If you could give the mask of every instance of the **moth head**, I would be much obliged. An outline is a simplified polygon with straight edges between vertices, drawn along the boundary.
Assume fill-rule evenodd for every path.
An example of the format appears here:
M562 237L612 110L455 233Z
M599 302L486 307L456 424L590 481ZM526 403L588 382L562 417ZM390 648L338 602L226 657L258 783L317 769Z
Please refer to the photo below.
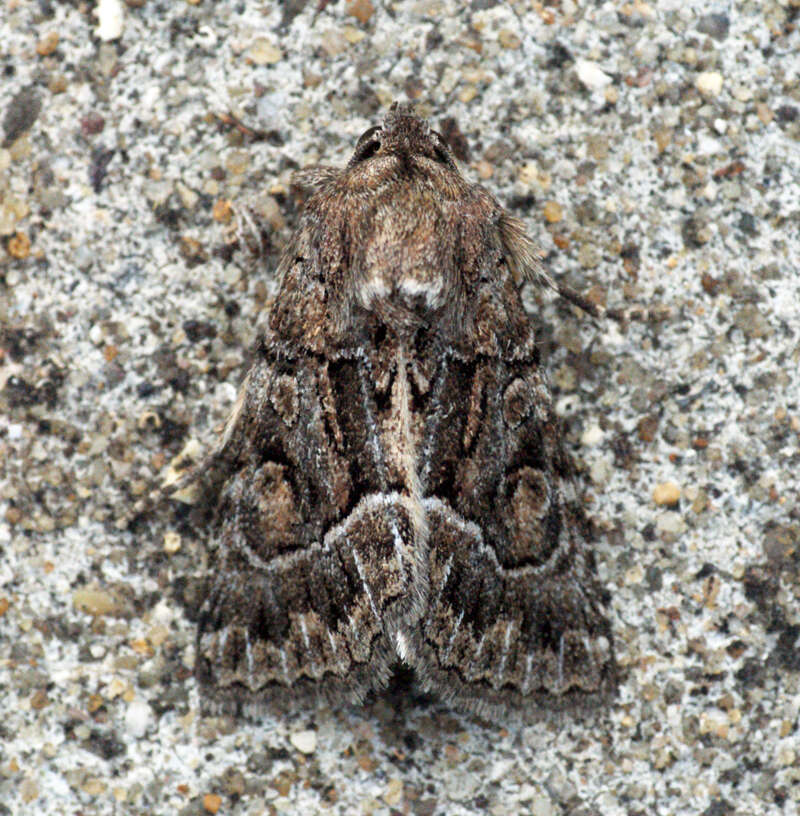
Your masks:
M299 255L308 256L318 279L327 284L327 307L335 317L338 329L345 331L356 307L390 321L410 326L448 314L451 325L463 325L466 313L484 303L504 303L509 272L518 284L530 278L543 282L544 274L538 263L538 251L519 220L507 214L488 190L463 178L443 137L407 106L394 103L381 123L363 132L346 167L338 172L330 168L317 168L302 177L315 192L305 213L308 245Z
M398 157L404 160L409 157L427 159L457 173L457 168L450 149L441 135L430 127L428 123L413 114L411 106L404 105L394 102L390 108L381 125L373 126L363 133L357 143L347 168L351 168L375 158L391 156Z

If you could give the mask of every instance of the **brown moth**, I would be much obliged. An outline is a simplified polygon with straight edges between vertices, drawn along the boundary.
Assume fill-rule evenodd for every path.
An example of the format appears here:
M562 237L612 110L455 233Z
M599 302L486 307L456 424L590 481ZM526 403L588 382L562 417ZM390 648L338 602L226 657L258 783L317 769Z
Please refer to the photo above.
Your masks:
M411 667L420 687L473 712L489 714L511 707L559 707L610 695L616 688L616 667L604 591L598 583L587 522L518 283L525 275L554 286L536 264L536 250L519 221L509 215L486 189L463 179L443 138L404 107L394 104L381 124L362 134L346 167L307 170L301 180L315 188L279 267L280 291L219 446L212 456L215 562L198 626L196 676L213 701L234 709L311 691L356 701L385 686L398 663Z

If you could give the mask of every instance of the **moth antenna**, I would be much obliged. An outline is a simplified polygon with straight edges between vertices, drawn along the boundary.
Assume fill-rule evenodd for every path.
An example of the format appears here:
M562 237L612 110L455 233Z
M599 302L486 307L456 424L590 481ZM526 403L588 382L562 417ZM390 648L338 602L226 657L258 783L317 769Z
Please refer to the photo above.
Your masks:
M555 283L554 288L559 296L596 318L608 318L623 324L633 321L640 321L645 322L666 320L672 312L668 306L660 304L650 307L635 305L625 307L609 308L593 302L571 287L559 281Z
M608 308L593 302L573 288L549 275L541 263L542 251L528 235L521 220L503 212L499 225L502 243L506 253L506 259L516 282L531 281L549 288L565 300L598 319L609 318L621 323L625 323L635 320L639 321L664 320L672 314L669 307L658 304L652 307L635 306Z

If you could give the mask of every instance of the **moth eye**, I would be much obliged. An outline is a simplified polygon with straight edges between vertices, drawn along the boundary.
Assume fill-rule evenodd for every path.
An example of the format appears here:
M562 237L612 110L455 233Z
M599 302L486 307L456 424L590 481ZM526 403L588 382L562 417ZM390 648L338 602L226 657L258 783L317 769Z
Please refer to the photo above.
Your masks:
M373 138L378 132L382 130L381 126L373 126L363 133L359 138L356 144L356 151L369 140Z
M437 132L431 131L434 144L434 159L438 162L453 169L454 163L444 140L442 136Z
M370 158L381 148L381 138L382 131L380 126L376 126L366 131L359 139L356 145L352 163L360 162Z

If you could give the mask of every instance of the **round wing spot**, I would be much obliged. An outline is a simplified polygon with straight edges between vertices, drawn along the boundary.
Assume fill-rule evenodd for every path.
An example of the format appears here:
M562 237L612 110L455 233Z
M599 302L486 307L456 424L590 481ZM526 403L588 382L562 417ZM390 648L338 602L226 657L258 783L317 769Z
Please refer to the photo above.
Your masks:
M503 414L506 424L510 427L515 427L522 423L529 414L533 403L533 392L528 382L521 378L516 378L506 389L503 401Z
M293 425L297 420L299 408L299 399L296 382L294 378L287 375L280 375L276 380L271 391L270 397L273 407L284 422L288 425Z

